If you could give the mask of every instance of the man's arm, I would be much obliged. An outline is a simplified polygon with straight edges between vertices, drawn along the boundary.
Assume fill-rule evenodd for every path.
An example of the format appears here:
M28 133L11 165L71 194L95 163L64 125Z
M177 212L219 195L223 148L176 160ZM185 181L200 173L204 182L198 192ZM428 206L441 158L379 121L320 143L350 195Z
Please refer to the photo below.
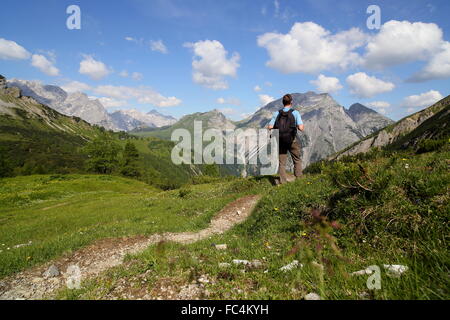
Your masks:
M302 120L301 117L300 113L296 110L294 113L294 116L296 120L297 128L298 130L303 131L304 131L304 125Z

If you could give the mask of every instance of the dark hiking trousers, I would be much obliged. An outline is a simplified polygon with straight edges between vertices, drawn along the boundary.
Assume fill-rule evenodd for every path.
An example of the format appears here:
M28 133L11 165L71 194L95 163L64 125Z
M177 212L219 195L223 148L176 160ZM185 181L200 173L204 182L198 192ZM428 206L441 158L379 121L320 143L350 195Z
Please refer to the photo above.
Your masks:
M279 167L280 183L286 183L286 173L287 151L291 154L294 166L294 174L296 178L300 177L302 174L302 169L300 153L301 153L299 142L295 138L291 145L292 146L280 146L279 163Z

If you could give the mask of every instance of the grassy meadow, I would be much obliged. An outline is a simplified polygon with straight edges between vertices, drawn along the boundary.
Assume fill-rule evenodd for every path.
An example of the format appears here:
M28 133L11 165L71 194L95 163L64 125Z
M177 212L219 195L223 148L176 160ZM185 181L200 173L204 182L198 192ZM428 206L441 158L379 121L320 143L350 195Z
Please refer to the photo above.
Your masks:
M59 299L102 299L124 280L136 291L153 292L161 285L161 280L175 288L188 284L205 274L211 280L206 285L209 299L301 299L309 292L316 292L324 299L449 299L449 269L450 259L448 250L449 194L450 176L449 165L450 153L448 149L420 154L406 152L396 153L372 152L366 155L331 163L322 162L310 168L304 178L283 186L264 189L264 196L249 219L225 234L188 245L165 243L150 247L140 254L128 257L128 263L110 270L102 276L86 281L80 290L61 290ZM366 286L368 275L351 276L350 273L366 268L375 264L381 268L381 290L369 290ZM408 270L398 278L388 276L383 264L398 264L407 266ZM232 263L233 259L259 260L263 265L259 268L247 268ZM279 269L297 259L303 265L285 273ZM217 250L213 244L227 244L227 250ZM228 267L218 266L222 263L230 263Z

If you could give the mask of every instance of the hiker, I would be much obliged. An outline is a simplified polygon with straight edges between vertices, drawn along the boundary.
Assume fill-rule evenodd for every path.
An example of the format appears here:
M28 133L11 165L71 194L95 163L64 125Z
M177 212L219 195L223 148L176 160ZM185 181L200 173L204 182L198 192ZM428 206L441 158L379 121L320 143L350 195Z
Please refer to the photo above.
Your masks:
M292 109L292 104L293 98L289 93L283 96L283 108L273 114L273 117L268 126L268 130L279 129L279 166L280 184L286 183L286 168L287 152L290 152L294 165L294 173L296 178L298 178L302 175L302 171L300 153L300 145L296 138L297 130L304 131L304 125L300 113L296 110Z

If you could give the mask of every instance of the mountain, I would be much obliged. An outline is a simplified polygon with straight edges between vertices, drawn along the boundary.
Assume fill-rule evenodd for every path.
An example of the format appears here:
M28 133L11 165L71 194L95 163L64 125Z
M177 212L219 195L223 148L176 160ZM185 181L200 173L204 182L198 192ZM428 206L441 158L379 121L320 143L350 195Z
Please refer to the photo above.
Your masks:
M354 143L369 134L384 127L393 121L366 107L360 104L355 104L351 106L349 110L340 105L327 93L318 94L310 91L305 93L293 93L293 107L299 111L305 125L305 131L299 134L303 153L302 160L302 166L305 167L312 163L325 158ZM278 99L266 105L249 118L236 123L239 128L251 127L260 128L267 126L274 112L282 108L282 99Z
M6 82L9 87L17 87L21 89L23 95L32 97L38 102L48 106L63 114L70 116L77 116L90 123L99 125L108 129L116 131L119 130L114 124L109 114L99 100L95 99L90 99L86 94L79 92L69 94L60 87L52 85L45 85L37 81L33 81L13 79Z
M78 117L68 116L38 102L32 97L24 96L18 87L5 87L4 78L0 76L0 177L9 176L48 173L86 173L86 162L89 158L82 149L88 143L97 138L108 138L109 142L118 146L119 150L125 146L127 142L132 142L138 150L139 155L136 166L141 174L136 178L163 189L168 189L178 187L190 181L196 176L206 173L219 173L219 168L215 166L195 165L175 165L171 159L171 153L175 143L155 138L138 139L123 132L110 132L99 126L92 125ZM123 173L118 166L114 174ZM122 152L118 151L117 157L121 160ZM56 89L55 93L62 92Z
M359 103L354 103L346 112L358 126L361 133L365 136L369 135L378 130L385 127L393 122L392 120L369 108Z
M135 109L131 109L129 110L119 110L111 114L111 118L112 118L115 125L117 127L121 130L128 131L139 128L146 127L153 128L166 126L174 124L177 120L170 116L164 115L155 110L151 110L151 111L147 113L143 113Z
M450 95L435 104L425 109L406 117L359 141L331 156L329 160L339 159L344 156L353 155L360 153L364 153L375 147L384 147L389 145L398 147L411 145L415 145L419 141L423 139L439 136L439 131L448 130L448 122L445 121L448 119L448 110L450 102ZM435 126L432 132L425 129L431 121L441 123L441 127Z
M186 129L192 133L194 129L194 121L201 121L203 129L216 129L222 131L229 129L234 129L237 127L233 122L226 118L226 116L216 109L208 112L198 112L193 114L187 115L183 117L172 125L159 128L143 128L134 130L130 133L140 136L147 136L158 137L164 139L170 140L172 132L177 129L182 128Z
M78 150L89 140L104 134L99 127L95 127L78 117L70 117L40 103L31 97L23 96L21 90L15 86L6 88L0 84L0 173L9 175L51 172L78 172L82 169L85 158Z

